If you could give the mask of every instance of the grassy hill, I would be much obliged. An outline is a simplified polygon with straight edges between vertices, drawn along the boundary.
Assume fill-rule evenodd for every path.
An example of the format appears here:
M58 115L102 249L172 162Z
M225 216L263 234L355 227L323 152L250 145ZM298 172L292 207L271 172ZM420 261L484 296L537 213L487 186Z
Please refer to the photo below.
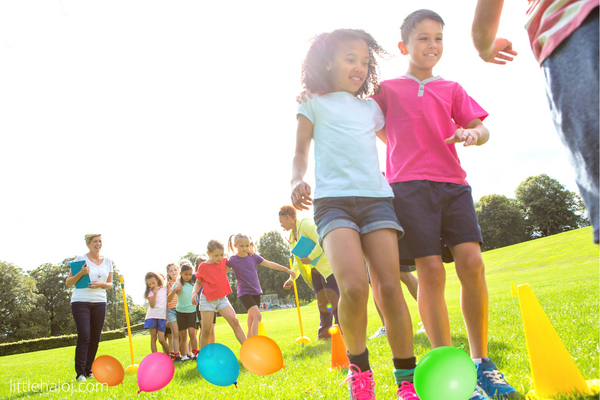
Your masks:
M598 247L592 243L591 227L483 253L490 299L489 318L489 353L511 384L523 395L532 388L529 363L518 298L511 296L510 281L517 285L528 283L585 378L599 378L599 268ZM102 389L94 386L95 380L88 385L78 385L74 378L74 347L63 348L0 358L0 398L16 399L42 396L53 399L73 398L77 399L132 398L175 399L184 398L211 399L221 397L231 399L347 399L347 385L339 386L345 378L346 371L327 371L330 364L330 342L315 342L305 347L294 344L294 340L300 335L296 309L263 313L267 335L276 341L282 350L286 368L269 376L255 376L241 366L238 387L217 387L203 380L192 361L176 366L174 378L167 387L157 392L137 394L138 388L135 375L126 376L123 385ZM389 347L385 339L375 339L368 342L378 398L395 399L395 387L391 373L392 365ZM446 298L450 316L453 344L456 348L463 344L468 352L466 332L460 311L460 286L453 265L447 265ZM125 367L130 364L128 339L101 342L98 355L108 354L120 360ZM301 308L305 334L315 341L319 318L315 303ZM239 357L240 346L226 322L220 318L216 327L217 342L227 345ZM137 364L150 352L149 335L138 335L133 338L135 358ZM416 356L419 360L431 347L427 338L420 334L414 338ZM369 307L369 335L379 328L380 322L371 300ZM418 330L419 318L415 301L408 295L407 300L412 317L414 332ZM240 322L245 326L247 316L239 315Z

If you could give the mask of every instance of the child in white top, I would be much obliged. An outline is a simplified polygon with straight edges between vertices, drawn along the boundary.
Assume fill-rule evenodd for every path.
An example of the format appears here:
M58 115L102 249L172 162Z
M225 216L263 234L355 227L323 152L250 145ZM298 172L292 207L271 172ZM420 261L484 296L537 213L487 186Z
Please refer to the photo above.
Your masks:
M150 330L151 346L152 353L157 352L156 342L157 336L165 354L169 355L169 347L165 338L167 305L167 288L164 283L164 278L161 274L153 272L148 272L145 277L146 289L144 294L144 298L148 299L150 305L147 311L144 327Z

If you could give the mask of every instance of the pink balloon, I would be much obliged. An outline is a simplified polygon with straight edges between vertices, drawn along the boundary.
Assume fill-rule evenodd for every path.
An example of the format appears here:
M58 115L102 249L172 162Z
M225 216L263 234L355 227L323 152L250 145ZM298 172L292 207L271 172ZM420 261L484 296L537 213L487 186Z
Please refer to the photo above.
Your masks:
M139 388L138 394L143 391L146 392L151 392L159 390L169 384L174 375L174 364L170 357L164 353L156 352L148 355L141 361L137 373L137 380Z

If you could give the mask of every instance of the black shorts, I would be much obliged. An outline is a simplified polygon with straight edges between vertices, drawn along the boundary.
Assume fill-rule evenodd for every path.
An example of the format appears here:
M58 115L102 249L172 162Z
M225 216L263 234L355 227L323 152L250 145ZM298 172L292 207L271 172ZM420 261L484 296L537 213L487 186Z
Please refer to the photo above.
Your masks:
M470 186L451 183L422 180L396 182L391 184L395 196L393 202L396 214L405 231L405 235L398 241L401 264L413 264L413 259L435 255L441 255L444 262L451 262L451 254L448 248L462 243L473 242L482 243L481 231L478 222Z
M239 298L244 306L247 310L254 306L260 307L260 299L261 295L255 295L245 294L247 295L243 295Z
M182 313L178 311L177 312L177 322L179 330L182 331L186 330L189 328L196 328L196 313L193 312L189 313Z

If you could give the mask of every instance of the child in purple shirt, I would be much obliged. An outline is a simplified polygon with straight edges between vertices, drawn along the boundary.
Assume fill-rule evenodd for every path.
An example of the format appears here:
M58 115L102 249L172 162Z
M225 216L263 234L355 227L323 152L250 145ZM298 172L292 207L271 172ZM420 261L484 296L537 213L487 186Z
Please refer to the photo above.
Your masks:
M273 269L287 272L294 280L296 274L288 268L276 263L264 259L259 255L254 253L250 253L252 241L249 236L240 233L230 236L228 243L229 252L236 252L236 255L231 256L227 262L227 266L233 270L238 284L237 293L238 297L246 308L248 312L248 327L247 338L258 335L258 326L261 321L261 314L259 308L262 291L258 277L257 270L257 266L260 265Z

